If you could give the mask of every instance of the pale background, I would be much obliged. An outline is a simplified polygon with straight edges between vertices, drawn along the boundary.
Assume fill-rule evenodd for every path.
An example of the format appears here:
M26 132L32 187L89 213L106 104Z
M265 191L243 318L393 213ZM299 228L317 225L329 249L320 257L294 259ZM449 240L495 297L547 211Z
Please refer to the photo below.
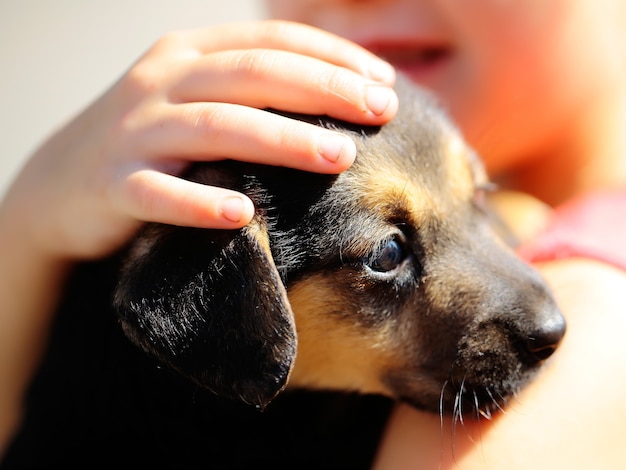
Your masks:
M224 22L261 18L266 16L262 0L65 0L0 0L0 196L25 159L47 135L103 92L161 35L170 30L199 27Z

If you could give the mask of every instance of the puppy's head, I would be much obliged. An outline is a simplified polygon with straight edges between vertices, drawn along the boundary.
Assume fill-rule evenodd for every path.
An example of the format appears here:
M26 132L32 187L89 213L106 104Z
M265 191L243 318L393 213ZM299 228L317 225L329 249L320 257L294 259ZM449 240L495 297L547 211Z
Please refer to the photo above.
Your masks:
M385 394L430 411L464 405L482 411L497 406L525 382L556 347L565 332L564 321L539 275L519 260L494 234L482 198L487 182L482 166L429 96L400 81L401 113L383 128L359 128L321 118L314 122L349 133L357 141L358 157L352 168L337 177L233 162L193 166L187 177L199 182L233 188L249 195L258 209L252 224L239 231L204 230L151 224L131 244L114 299L124 329L130 339L164 363L211 391L263 407L287 385Z

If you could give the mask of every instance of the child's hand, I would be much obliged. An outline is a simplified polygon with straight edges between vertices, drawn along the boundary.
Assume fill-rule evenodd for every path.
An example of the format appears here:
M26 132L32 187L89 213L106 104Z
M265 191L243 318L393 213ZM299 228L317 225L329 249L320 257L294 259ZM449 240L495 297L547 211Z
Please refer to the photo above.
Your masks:
M145 220L200 227L237 228L250 222L254 209L250 200L235 192L188 182L177 177L191 161L229 158L331 173L344 171L355 158L354 144L346 136L263 111L268 108L311 114L325 114L362 124L383 124L396 114L397 98L389 86L394 82L394 69L356 45L310 27L284 22L257 22L217 26L213 28L168 34L156 43L108 92L49 140L28 163L9 192L0 210L1 221L10 221L47 252L66 259L101 257L120 247Z

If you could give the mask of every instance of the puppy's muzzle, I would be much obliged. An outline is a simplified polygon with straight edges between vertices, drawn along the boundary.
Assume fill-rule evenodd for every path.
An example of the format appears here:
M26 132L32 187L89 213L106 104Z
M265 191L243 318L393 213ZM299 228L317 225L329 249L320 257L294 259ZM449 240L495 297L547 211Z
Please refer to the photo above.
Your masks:
M474 285L477 296L468 297L466 307L478 312L462 332L457 347L458 352L448 379L455 393L450 399L451 405L466 393L465 400L479 410L488 410L501 405L539 370L542 363L552 356L565 335L566 329L565 319L536 271L512 257L503 265L491 264L491 269L482 268L482 277L475 280L482 286Z

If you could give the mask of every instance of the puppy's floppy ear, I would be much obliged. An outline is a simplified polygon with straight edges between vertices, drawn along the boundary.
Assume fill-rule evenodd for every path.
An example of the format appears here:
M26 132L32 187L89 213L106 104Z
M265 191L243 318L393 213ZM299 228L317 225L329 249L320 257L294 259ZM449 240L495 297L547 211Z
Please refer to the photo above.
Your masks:
M135 343L164 363L200 385L220 395L238 398L262 408L284 388L296 354L296 334L293 316L286 292L270 254L267 230L261 217L257 215L251 224L239 231L207 230L149 224L137 239L124 266L114 300L125 333Z

